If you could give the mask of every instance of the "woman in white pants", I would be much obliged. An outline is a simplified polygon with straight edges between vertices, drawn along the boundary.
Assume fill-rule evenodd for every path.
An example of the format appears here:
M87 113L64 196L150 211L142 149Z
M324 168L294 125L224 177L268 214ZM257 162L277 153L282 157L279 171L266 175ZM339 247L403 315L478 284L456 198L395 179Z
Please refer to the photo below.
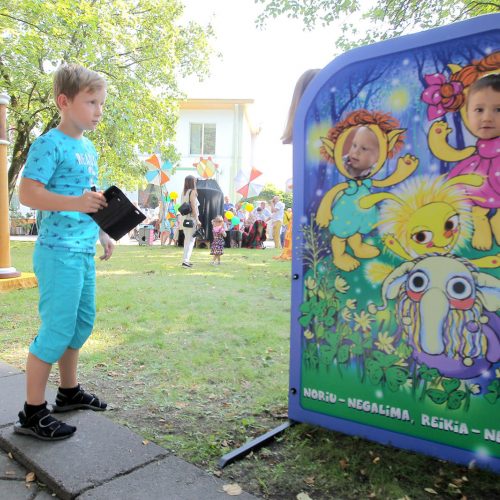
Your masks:
M189 202L191 206L191 213L181 217L182 220L180 229L182 229L184 233L184 247L182 267L188 268L192 267L192 263L190 261L196 238L192 236L200 224L199 215L199 202L197 197L196 184L196 178L190 175L185 178L183 192L181 198L181 204L185 202ZM192 227L185 226L186 221L192 221Z

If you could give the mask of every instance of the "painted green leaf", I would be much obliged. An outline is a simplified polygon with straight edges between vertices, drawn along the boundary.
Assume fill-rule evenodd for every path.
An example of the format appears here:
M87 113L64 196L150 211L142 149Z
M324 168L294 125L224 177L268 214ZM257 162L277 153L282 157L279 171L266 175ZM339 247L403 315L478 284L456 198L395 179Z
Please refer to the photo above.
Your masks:
M437 404L442 404L447 401L448 397L447 393L444 391L436 389L430 389L426 391L426 392L430 399Z
M369 359L366 363L367 374L369 379L372 384L379 384L382 379L384 374L382 369L380 365L373 359Z
M307 302L302 303L299 308L302 313L308 313L311 311L312 303L311 301L307 301Z
M408 378L408 371L400 367L394 366L386 369L386 378L387 384L390 390L394 392L398 390L400 386L406 382Z
M312 315L308 314L303 316L302 315L299 319L300 326L307 327L311 321L312 317Z
M487 388L491 392L493 392L497 394L497 396L500 396L500 380L498 379L496 379L490 383Z
M465 392L463 391L458 390L453 392L449 395L447 404L447 408L454 410L454 409L458 409L461 405L462 402L465 397Z
M484 398L491 404L495 404L499 397L496 393L492 392L488 392L490 393L485 394Z
M324 339L325 337L325 329L323 326L319 325L318 325L315 330L316 338L319 339Z
M322 345L320 348L320 352L319 357L321 364L328 366L332 364L334 356L335 353L331 347L327 345Z
M381 366L386 368L391 366L392 364L398 360L398 356L397 355L387 354L377 350L372 352L372 356Z
M337 359L339 363L346 363L349 359L349 346L345 345L342 345L338 350L338 352Z
M443 387L445 391L449 394L454 391L460 387L460 381L457 379L444 379L442 382Z

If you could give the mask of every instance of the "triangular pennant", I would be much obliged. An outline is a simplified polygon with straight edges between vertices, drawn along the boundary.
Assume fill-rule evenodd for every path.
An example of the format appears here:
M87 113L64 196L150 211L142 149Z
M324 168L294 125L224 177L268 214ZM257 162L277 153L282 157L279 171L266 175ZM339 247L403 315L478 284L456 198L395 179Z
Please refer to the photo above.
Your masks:
M156 154L152 154L152 155L144 161L147 163L149 163L153 165L158 169L160 169L160 162L158 157Z
M170 179L168 175L162 171L160 173L160 185L167 183Z
M158 175L158 171L156 170L150 170L152 171L147 171L145 174L145 176L149 183L152 183L154 180Z
M250 175L249 182L251 182L261 175L262 175L262 172L261 172L254 167L252 167Z

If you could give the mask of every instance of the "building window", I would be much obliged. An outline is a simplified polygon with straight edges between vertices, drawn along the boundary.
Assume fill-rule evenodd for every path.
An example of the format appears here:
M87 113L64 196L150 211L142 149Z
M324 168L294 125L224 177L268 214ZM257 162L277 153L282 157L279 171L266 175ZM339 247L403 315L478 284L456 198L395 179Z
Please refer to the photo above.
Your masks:
M214 124L190 123L190 154L195 155L215 155L216 135L216 125Z

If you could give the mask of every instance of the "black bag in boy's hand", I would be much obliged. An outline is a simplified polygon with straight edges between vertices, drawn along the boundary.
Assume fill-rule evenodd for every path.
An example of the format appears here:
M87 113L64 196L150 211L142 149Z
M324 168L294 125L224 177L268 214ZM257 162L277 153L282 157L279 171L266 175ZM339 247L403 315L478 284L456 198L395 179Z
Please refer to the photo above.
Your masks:
M99 226L102 230L115 240L118 240L147 218L138 208L134 206L121 190L115 186L111 186L103 193L106 199L108 206L95 213L88 214Z
M179 209L180 214L184 216L189 214L192 210L190 202L188 201L189 202L185 202L180 205L178 211Z

